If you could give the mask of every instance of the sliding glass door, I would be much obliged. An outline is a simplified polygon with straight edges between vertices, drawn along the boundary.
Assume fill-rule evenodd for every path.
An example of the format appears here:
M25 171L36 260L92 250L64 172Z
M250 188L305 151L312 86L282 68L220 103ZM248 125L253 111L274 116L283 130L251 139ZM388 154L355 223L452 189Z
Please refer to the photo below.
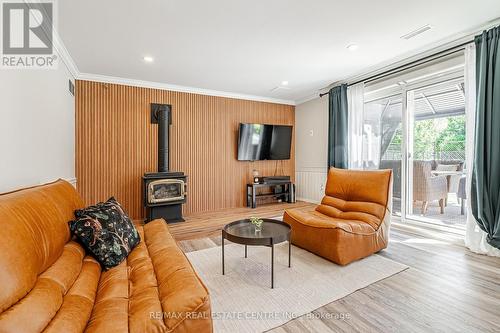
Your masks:
M402 99L400 94L377 99L369 102L365 104L363 130L363 160L365 169L392 169L394 177L393 180L393 212L397 214L401 214L402 184L402 176L401 178L402 165Z
M465 139L466 127L464 85L462 77L414 89L407 90L407 178L407 197L406 212L408 218L460 227L465 225L465 186L466 180Z
M466 174L465 145L466 122L463 68L458 67L447 73L440 72L433 75L427 75L422 79L402 79L394 78L386 85L379 83L365 93L365 101L363 127L363 169L392 169L394 177L393 190L393 213L400 216L404 220L416 220L450 226L463 228L466 220L465 214L467 199L465 195Z

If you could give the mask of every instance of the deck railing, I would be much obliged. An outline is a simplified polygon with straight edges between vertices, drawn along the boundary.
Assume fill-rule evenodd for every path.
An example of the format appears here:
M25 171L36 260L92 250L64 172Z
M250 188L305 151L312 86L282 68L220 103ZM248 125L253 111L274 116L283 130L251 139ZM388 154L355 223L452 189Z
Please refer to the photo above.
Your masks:
M432 150L426 150L416 149L413 153L413 158L416 160L465 160L465 141L452 141L441 145L435 144ZM381 160L401 160L402 156L401 151L401 144L390 144L387 150Z

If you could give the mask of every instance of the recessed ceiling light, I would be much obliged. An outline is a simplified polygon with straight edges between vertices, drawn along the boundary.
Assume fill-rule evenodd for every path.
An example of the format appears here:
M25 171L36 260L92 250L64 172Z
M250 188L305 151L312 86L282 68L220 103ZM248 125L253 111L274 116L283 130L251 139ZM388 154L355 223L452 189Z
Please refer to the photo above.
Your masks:
M281 84L283 86L288 86L289 82L287 81L282 81Z
M154 58L150 56L144 56L143 59L145 62L150 63L154 61Z
M360 47L357 44L353 43L351 45L350 43L347 47L348 50L350 51L354 51L358 49Z

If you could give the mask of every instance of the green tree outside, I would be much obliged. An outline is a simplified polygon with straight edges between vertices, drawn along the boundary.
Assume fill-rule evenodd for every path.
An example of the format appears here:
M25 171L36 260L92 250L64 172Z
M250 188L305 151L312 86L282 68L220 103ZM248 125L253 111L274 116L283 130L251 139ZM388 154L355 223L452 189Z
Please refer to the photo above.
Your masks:
M422 120L416 121L414 127L414 159L429 160L436 158L447 158L449 154L449 159L464 159L465 155L465 146L466 124L465 115L447 117ZM402 130L400 125L391 142L390 147L401 147L402 141Z

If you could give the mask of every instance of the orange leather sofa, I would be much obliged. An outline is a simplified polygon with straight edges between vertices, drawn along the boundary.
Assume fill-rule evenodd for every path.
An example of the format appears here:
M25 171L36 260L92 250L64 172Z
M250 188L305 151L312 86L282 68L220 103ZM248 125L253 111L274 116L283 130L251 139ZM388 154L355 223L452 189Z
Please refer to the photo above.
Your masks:
M284 221L290 225L292 230L291 237L292 243L300 247L341 265L345 265L351 262L368 256L387 247L392 206L392 170L368 171L359 171L330 168L328 175L324 197L321 203L315 210L306 212L298 209L285 210Z
M0 195L0 332L61 332L65 333L78 332L212 332L211 308L208 291L170 234L166 223L162 220L153 221L143 226L137 225L142 240L123 263L107 271L102 271L100 266L78 243L71 239L67 222L73 219L74 210L83 207L83 202L72 185L62 180L53 183Z

